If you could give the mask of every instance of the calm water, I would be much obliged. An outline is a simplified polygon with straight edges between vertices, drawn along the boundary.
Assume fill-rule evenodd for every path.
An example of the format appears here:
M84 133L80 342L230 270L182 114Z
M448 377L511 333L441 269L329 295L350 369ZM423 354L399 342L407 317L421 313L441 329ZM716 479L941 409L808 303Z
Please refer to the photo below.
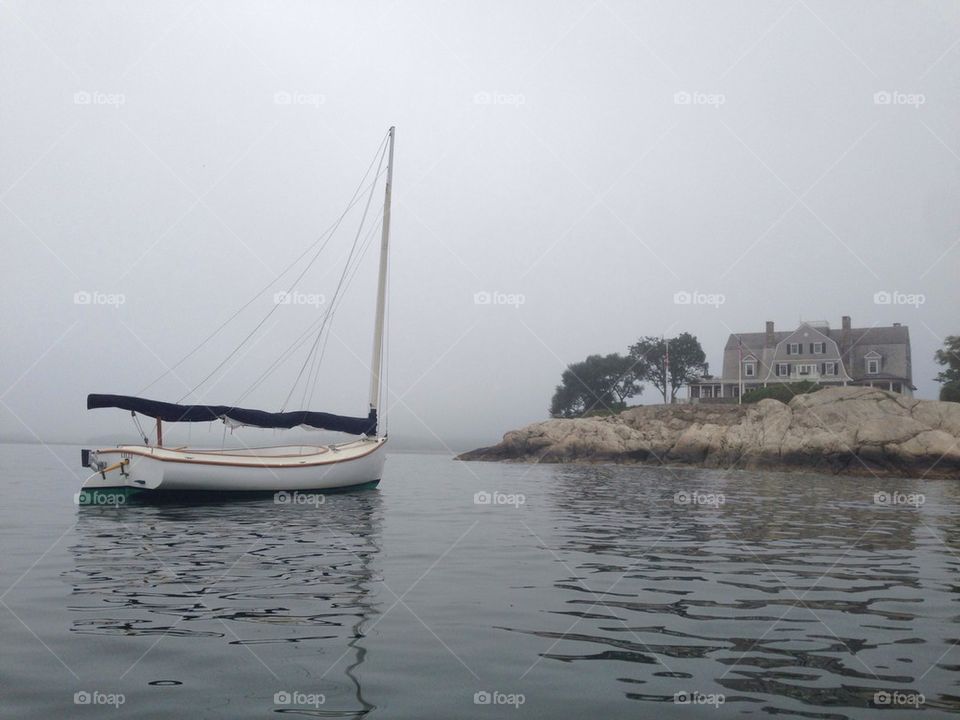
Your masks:
M456 462L439 456L391 455L379 490L330 496L323 505L276 505L270 500L199 506L75 508L77 448L0 446L4 501L0 506L0 634L0 717L263 717L272 711L319 717L753 717L872 718L882 707L898 709L900 717L940 717L960 712L958 570L960 555L960 485L940 481L877 481L790 475L604 467L519 466ZM877 505L876 491L923 494L924 504ZM515 504L474 504L475 492L522 494ZM699 504L676 502L683 492L698 495ZM91 705L74 704L77 693L89 693ZM690 693L693 702L677 703L677 693Z

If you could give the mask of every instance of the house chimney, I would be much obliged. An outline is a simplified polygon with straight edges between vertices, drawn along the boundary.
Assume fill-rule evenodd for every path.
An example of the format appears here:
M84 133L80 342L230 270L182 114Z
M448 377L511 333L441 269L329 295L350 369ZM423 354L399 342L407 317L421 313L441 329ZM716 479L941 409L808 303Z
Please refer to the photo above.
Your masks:
M771 347L775 345L774 338L774 321L766 321L766 336L765 343L767 347Z
M842 329L848 331L851 329L851 316L842 316Z

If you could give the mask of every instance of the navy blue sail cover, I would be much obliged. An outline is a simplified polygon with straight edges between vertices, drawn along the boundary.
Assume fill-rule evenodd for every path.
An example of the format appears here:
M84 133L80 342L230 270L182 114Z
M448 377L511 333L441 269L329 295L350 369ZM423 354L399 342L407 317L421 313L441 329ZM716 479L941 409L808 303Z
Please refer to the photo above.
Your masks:
M106 408L117 408L134 412L168 422L208 422L218 420L228 420L236 424L268 428L291 428L302 425L317 429L322 429L358 435L375 435L377 427L377 414L375 409L370 410L368 417L352 417L320 412L298 411L275 413L229 406L207 405L183 405L121 395L89 394L87 400L87 409Z

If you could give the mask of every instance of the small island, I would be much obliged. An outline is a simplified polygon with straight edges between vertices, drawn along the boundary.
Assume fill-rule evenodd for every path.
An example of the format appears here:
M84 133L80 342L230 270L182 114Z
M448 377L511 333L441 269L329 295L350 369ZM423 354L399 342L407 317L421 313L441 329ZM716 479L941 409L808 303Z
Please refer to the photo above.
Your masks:
M764 334L732 335L725 352L723 377L717 380L706 374L705 356L695 337L685 334L669 342L645 337L625 355L592 356L567 368L551 405L552 418L506 433L500 443L461 454L457 460L504 461L538 463L611 463L755 470L795 470L833 474L960 479L960 338L949 336L935 359L946 368L937 379L944 384L939 401L912 398L908 363L906 377L877 379L888 365L861 344L859 360L843 348L850 321L846 317L832 349L837 355L822 363L825 373L814 363L780 361L777 353L831 352L829 331L804 324L794 333L775 334L770 322ZM646 381L661 391L665 404L627 407L624 400L639 393ZM795 366L805 371L808 366L817 371L813 382L793 376ZM797 333L819 334L811 343L793 342ZM732 388L730 394L705 395L710 386ZM694 390L684 403L676 391L684 386ZM905 329L896 324L889 329L905 336Z
M615 415L577 418L555 418L506 433L499 444L460 454L459 460L561 463L638 463L752 470L798 470L837 474L940 478L960 478L960 403L911 399L899 394L868 387L838 387L797 395L787 403L770 398L743 405L680 404L633 407Z

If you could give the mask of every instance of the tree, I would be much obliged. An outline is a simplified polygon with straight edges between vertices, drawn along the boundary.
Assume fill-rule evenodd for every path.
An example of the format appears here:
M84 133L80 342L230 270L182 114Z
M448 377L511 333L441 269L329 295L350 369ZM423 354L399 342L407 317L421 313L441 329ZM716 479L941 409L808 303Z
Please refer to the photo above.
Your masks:
M947 336L944 341L944 347L935 351L935 361L939 364L947 368L936 376L935 380L941 383L960 383L960 336Z
M554 417L578 417L593 411L617 411L626 408L626 400L642 392L642 381L637 372L637 367L632 358L613 353L605 356L591 355L581 362L570 365L563 373L561 385L557 386L551 403L550 414Z
M651 383L662 394L665 404L667 401L667 377L665 361L665 346L662 338L651 336L645 336L629 348L629 356L635 360L643 363L642 381Z
M677 391L684 385L696 380L707 372L706 356L697 338L689 333L684 332L669 341L669 362L671 397L671 402L675 402Z
M674 338L667 339L650 336L643 337L629 349L629 356L638 363L637 368L646 367L641 379L657 387L663 397L664 403L671 402L675 402L677 391L684 385L700 377L707 372L706 356L697 338L685 332Z
M953 382L949 382L943 385L940 391L939 398L942 401L947 401L960 403L960 381L955 381Z

